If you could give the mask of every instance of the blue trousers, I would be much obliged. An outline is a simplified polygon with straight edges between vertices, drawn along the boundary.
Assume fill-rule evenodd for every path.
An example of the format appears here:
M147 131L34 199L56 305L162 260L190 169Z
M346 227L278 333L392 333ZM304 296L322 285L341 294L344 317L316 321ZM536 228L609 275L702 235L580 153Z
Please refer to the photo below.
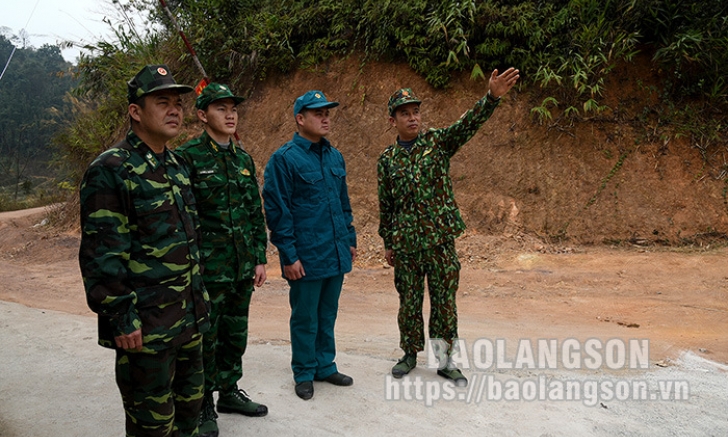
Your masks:
M290 288L289 299L291 308L290 329L292 356L291 365L295 383L317 379L323 379L337 372L337 368L334 362L336 352L334 330L335 323L338 311L338 303L344 278L344 274L320 280L302 281L289 281Z

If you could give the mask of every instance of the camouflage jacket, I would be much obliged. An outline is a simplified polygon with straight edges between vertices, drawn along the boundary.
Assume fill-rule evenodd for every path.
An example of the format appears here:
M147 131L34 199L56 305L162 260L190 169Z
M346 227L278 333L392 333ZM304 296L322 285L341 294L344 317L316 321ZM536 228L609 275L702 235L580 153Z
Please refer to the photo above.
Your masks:
M386 249L410 253L433 247L462 234L465 226L453 194L452 182L449 175L450 159L464 144L472 138L481 126L491 115L499 103L489 101L487 96L481 99L452 126L440 129L431 129L420 133L410 151L396 143L386 148L378 160L378 192L380 208L379 235L383 238Z
M199 220L187 168L169 151L165 151L162 160L130 130L125 140L103 153L91 163L84 176L80 192L81 214L81 240L79 259L88 305L99 317L99 345L115 348L113 337L142 329L144 351L155 351L182 344L209 329L209 298L202 281L198 239Z
M202 259L205 267L203 277L206 282L234 282L253 278L255 265L266 264L266 253L267 237L259 189L253 160L249 154L233 145L227 149L219 147L205 131L201 136L186 143L175 150L187 161L191 170L191 177L201 223L202 239L201 237Z

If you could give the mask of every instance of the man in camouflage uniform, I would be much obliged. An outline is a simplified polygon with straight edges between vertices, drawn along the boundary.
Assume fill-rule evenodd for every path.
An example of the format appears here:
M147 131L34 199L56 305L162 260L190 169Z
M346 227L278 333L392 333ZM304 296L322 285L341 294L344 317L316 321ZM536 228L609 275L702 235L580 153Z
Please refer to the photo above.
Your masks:
M456 204L449 175L450 159L478 130L498 105L501 96L508 92L518 79L518 71L511 68L500 75L494 70L489 81L489 92L481 99L451 127L420 132L420 102L408 87L396 91L388 101L389 121L399 134L396 142L385 149L378 161L378 191L380 207L379 235L384 239L386 261L395 268L395 284L400 300L398 319L400 334L400 346L405 354L392 369L392 375L399 379L416 367L416 354L424 349L424 323L422 313L425 277L427 279L431 310L429 321L429 338L445 340L450 346L457 337L457 312L455 299L458 286L460 265L453 240L464 232L465 226ZM467 385L467 379L451 362L437 373L462 386Z
M238 122L237 105L244 99L234 95L227 86L211 82L196 99L197 115L205 129L201 136L186 143L176 150L191 167L191 177L200 217L202 234L202 259L205 267L203 276L211 301L211 328L203 337L205 377L205 403L201 414L200 436L216 436L218 431L212 391L219 391L217 411L227 413L237 413L249 416L265 416L268 410L266 406L253 402L245 392L237 387L237 382L243 377L242 360L247 344L249 307L254 286L262 286L266 279L266 252L267 236L254 163L250 155L232 141Z
M209 327L209 300L202 281L198 240L199 221L188 171L184 164L166 148L166 143L179 133L182 123L182 104L180 94L192 91L192 87L177 84L165 65L148 65L127 83L131 129L123 140L94 160L85 173L80 192L82 230L79 260L89 307L98 314L99 344L116 350L116 380L126 410L126 436L196 436L198 418L203 398L202 335Z

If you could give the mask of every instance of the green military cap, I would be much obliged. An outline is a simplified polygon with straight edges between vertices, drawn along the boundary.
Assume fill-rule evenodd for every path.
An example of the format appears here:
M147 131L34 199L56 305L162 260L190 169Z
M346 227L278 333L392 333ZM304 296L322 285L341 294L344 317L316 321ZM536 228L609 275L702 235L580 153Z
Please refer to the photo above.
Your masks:
M400 106L410 103L414 103L421 104L421 100L417 99L413 92L410 88L403 88L398 90L390 96L388 103L388 108L390 116L393 116L396 109Z
M192 92L193 88L187 85L177 83L166 65L162 64L157 65L147 65L140 70L131 80L127 82L128 88L128 100L130 104L135 102L141 97L152 92L169 89L176 89L180 94Z
M229 98L233 100L236 105L242 102L244 98L233 94L228 86L213 82L204 88L196 100L196 108L204 110L213 102L222 99Z

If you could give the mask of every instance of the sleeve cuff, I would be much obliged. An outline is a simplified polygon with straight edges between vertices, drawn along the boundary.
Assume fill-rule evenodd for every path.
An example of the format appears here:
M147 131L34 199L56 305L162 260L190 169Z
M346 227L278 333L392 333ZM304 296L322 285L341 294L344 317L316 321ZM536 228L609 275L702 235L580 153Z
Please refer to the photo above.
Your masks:
M501 100L501 98L496 98L488 91L487 95L486 96L486 100L490 103L499 103Z
M112 317L110 321L114 330L113 335L116 337L122 335L128 335L142 328L141 320L135 309L133 309L121 316L116 317Z

